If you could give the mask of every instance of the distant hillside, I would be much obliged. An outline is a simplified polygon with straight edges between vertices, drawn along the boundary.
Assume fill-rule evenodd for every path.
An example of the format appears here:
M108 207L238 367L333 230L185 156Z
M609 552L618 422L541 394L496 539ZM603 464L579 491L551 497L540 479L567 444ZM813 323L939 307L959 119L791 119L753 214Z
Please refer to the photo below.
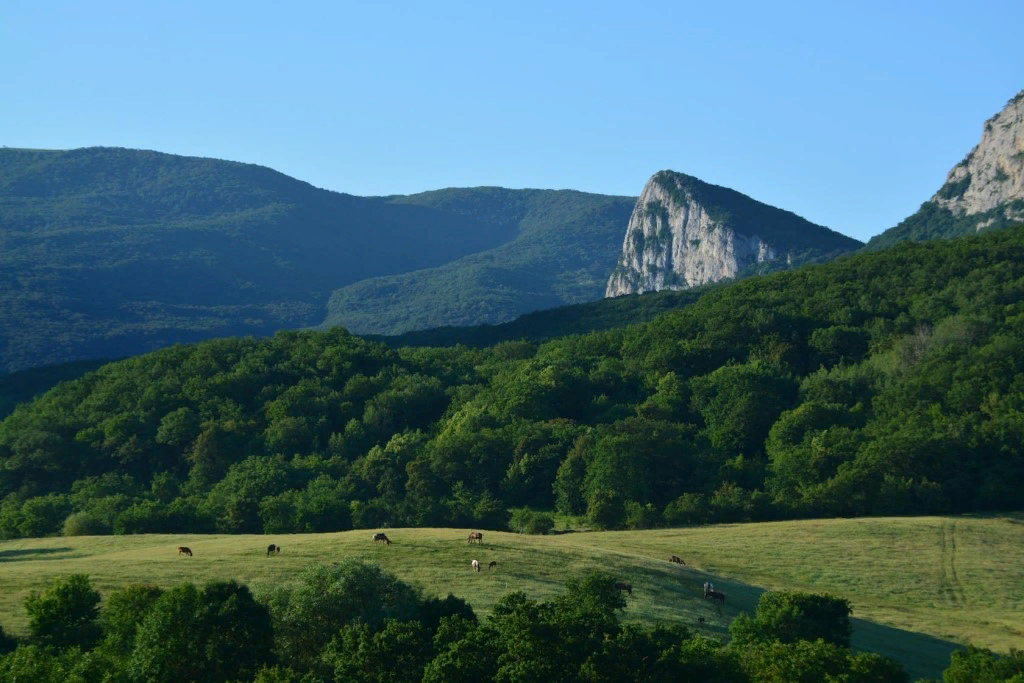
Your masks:
M732 189L710 184L688 175L668 170L658 172L648 180L637 201L626 229L617 266L608 279L605 295L609 297L670 289L682 289L725 279L770 272L807 263L822 262L861 247L860 242L822 226L814 224L793 213L757 201Z
M380 281L370 280L355 296L376 311L355 317L353 327L375 330L501 321L537 308L596 298L608 264L606 235L623 220L618 207L633 200L568 192L484 188L439 191L411 197L358 197L319 189L267 168L241 163L114 148L90 148L67 151L0 149L0 373L78 359L132 355L176 343L226 336L270 334L279 329L312 326L323 321L329 295L337 288L371 278L418 271L408 282L402 281L390 305L379 296ZM512 248L442 272L443 286L423 271L519 238L526 238ZM337 294L332 310L341 310L346 294ZM444 287L456 290L461 301L453 304Z
M868 249L884 248L903 241L917 241L973 234L979 231L1004 228L1024 219L1024 91L1021 91L997 114L985 122L980 142L949 173L943 186L913 214L896 226L872 238L867 245Z
M329 301L323 328L340 324L356 334L396 334L439 327L502 323L532 311L599 299L620 248L621 233L636 199L629 197L615 197L571 191L476 188L444 190L388 199L395 204L426 207L497 223L503 233L517 234L513 240L492 249L464 257L439 267L368 279L334 291Z

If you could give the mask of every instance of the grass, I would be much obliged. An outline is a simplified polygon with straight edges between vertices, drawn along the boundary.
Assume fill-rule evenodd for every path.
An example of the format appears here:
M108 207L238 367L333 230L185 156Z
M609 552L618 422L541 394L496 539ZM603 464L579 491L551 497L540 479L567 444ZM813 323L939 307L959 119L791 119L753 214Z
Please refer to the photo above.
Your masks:
M686 529L568 534L542 537L485 531L483 545L466 545L467 529L388 529L392 547L372 544L369 531L303 535L251 536L150 535L32 539L0 542L0 622L10 633L25 634L28 625L22 603L31 590L42 590L56 577L78 572L89 574L95 587L105 594L130 582L154 583L166 587L182 582L234 578L247 583L288 581L307 563L334 561L353 556L372 561L433 595L453 593L470 601L479 615L486 615L501 596L518 589L538 600L559 594L566 578L600 568L632 583L635 590L624 615L627 620L680 623L724 639L731 619L742 611L752 612L761 593L769 588L831 593L851 600L855 618L854 647L879 652L901 661L912 676L936 676L948 664L950 652L964 642L1004 652L1024 642L1024 518L926 517L819 520L716 526ZM701 598L702 583L710 578L729 598L722 613ZM498 571L471 572L470 560L498 561ZM266 557L265 548L270 541L282 545L281 555ZM176 546L189 545L194 557L177 557ZM683 556L686 567L667 562L671 554Z

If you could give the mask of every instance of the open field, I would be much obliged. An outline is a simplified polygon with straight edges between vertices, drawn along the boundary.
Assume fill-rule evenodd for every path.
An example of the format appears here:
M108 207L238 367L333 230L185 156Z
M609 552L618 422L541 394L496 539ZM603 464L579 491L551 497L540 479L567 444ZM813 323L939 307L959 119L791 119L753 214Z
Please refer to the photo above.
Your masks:
M434 595L453 593L470 601L483 616L504 593L522 589L530 598L545 599L559 593L566 578L599 568L634 584L634 597L628 600L626 619L680 623L696 629L698 616L707 620L699 626L710 635L726 638L729 621L741 611L752 611L764 589L790 589L832 593L852 601L855 620L854 646L886 654L903 662L912 676L938 675L956 644L967 642L1001 651L1024 646L1024 520L1009 518L928 517L820 520L719 526L685 529L571 534L541 537L486 531L481 545L467 545L467 529L388 529L393 546L374 545L367 530L327 534L264 536L155 535L51 538L0 542L0 624L13 633L25 634L27 622L22 603L30 591L43 589L55 576L86 572L103 594L130 582L154 583L166 587L179 582L234 578L249 584L285 581L310 562L331 562L350 556L370 560ZM729 597L722 614L701 598L702 583L709 578ZM497 559L498 570L472 573L469 562L475 558L483 564ZM266 558L266 546L273 541L284 547L280 555ZM176 555L177 545L190 546L193 558ZM684 557L686 568L666 561L672 553Z

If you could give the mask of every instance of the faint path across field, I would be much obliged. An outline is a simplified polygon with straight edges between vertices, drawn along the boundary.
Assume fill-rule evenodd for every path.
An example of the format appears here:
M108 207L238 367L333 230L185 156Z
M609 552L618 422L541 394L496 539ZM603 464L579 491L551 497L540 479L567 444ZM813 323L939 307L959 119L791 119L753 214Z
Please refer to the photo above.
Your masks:
M950 520L944 522L939 530L940 566L940 590L945 597L948 604L959 607L965 606L967 602L964 591L957 572L957 556L956 523Z

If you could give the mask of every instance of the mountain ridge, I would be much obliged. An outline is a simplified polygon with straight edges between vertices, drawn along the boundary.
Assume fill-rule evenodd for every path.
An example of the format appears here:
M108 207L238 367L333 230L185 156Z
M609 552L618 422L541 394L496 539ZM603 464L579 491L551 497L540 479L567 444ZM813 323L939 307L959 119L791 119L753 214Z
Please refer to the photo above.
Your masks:
M895 226L871 238L865 247L869 249L884 248L905 240L916 241L965 235L988 229L1002 229L1024 219L1024 89L1007 102L1003 109L983 123L981 139L948 173L945 182L931 198L923 203L918 210Z
M605 297L627 294L692 287L753 272L765 272L828 259L861 246L859 241L806 220L794 213L759 202L735 190L707 183L687 174L663 169L647 181L638 199L627 227L618 264L608 280Z
M113 147L94 147L69 150L0 149L0 372L97 357L122 357L181 342L185 343L220 336L269 335L279 329L315 326L324 321L327 303L333 290L362 280L438 267L463 257L503 245L520 235L517 222L488 210L489 196L500 192L512 197L538 192L487 188L460 190L456 197L465 206L474 195L478 211L465 211L417 196L363 197L322 189L260 165ZM444 190L423 194L444 197Z

